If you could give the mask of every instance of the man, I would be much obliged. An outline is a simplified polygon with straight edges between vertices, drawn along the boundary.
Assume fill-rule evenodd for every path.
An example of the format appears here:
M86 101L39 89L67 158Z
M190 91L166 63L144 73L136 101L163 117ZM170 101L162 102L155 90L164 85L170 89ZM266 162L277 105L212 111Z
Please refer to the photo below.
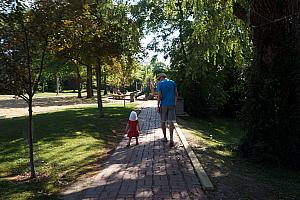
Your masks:
M163 133L164 137L162 140L163 142L167 142L166 131L166 122L169 124L170 140L169 146L172 147L174 146L173 135L174 126L174 122L176 122L176 112L175 114L176 104L178 94L175 82L171 80L167 79L167 78L166 74L162 73L160 74L159 74L157 79L161 82L159 82L157 87L158 97L158 112L160 113L161 121L161 126Z

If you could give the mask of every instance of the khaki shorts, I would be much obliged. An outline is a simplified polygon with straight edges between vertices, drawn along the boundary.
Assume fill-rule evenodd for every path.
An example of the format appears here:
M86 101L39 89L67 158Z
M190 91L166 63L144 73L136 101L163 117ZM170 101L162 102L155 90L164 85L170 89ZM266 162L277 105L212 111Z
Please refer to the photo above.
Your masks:
M161 122L171 121L172 122L176 122L176 116L175 107L173 106L162 106L160 112Z

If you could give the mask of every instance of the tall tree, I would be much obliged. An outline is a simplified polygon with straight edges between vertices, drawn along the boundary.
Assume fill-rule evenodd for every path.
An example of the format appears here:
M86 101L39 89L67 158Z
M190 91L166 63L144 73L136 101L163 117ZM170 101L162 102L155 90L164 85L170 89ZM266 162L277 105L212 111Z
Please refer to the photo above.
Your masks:
M33 118L32 113L33 97L37 90L45 64L45 60L52 35L59 25L59 18L62 10L59 10L58 2L54 1L36 1L29 5L24 1L18 0L16 1L7 1L1 4L1 14L0 12L1 21L0 36L1 40L0 59L1 65L0 76L3 87L7 92L15 94L21 97L28 105L28 111L29 115L28 122L29 126L28 133L29 155L30 161L31 175L32 179L36 177L34 162L34 158L32 120Z
M87 67L87 82L88 96L92 96L92 91L88 89L92 87L92 69L95 69L97 81L97 90L98 106L100 115L103 116L103 109L101 95L102 77L107 78L103 73L103 65L112 57L120 56L121 54L132 55L136 54L139 50L140 46L141 31L139 29L139 25L130 14L130 6L122 1L116 2L110 0L106 1L91 1L83 1L74 7L75 12L69 15L63 20L64 25L59 34L57 34L57 52L65 58L73 60Z
M100 89L101 85L102 73L102 67L105 62L109 57L121 55L123 54L131 56L137 53L140 47L140 38L141 34L138 26L133 20L129 18L129 9L128 5L122 2L116 3L112 1L104 1L99 3L87 5L86 8L88 12L86 12L87 16L93 23L93 28L92 26L93 33L90 39L91 44L93 44L89 49L89 53L95 58L95 62L97 75L97 84L98 88L97 91L98 104L99 112L102 117L103 113L103 109Z
M92 64L95 60L89 51L91 45L93 45L91 39L93 37L94 31L93 26L94 28L93 21L88 17L90 13L86 5L86 1L79 2L75 3L70 1L66 11L67 15L64 16L63 21L63 25L57 33L55 37L55 47L53 50L57 55L63 59L85 66L87 71L86 87L87 91L87 98L92 98L93 94L92 86L93 68ZM74 71L77 72L77 67L78 66L74 65Z
M300 74L299 62L300 58L299 35L300 28L299 24L300 0L291 1L273 0L252 0L245 4L234 4L234 14L246 22L251 27L252 40L255 47L254 52L253 66L249 70L247 78L247 97L244 112L247 134L241 148L245 154L254 158L262 160L270 160L279 164L285 164L295 166L300 166L300 131L300 84L299 80Z
M231 101L231 96L237 96L239 105L241 104L242 90L236 85L241 85L244 79L243 75L243 71L248 63L246 59L250 58L251 50L251 45L248 33L248 27L236 19L232 14L232 1L223 1L219 0L215 1L202 0L192 1L187 0L183 1L173 0L159 3L149 0L147 6L149 8L150 16L155 16L153 21L149 23L150 28L157 32L164 44L162 48L166 50L166 54L170 56L171 64L169 73L176 81L178 85L180 94L185 98L186 108L190 114L200 116L210 114L215 114L223 111L225 106L229 107L238 102ZM152 46L152 48L161 50L157 48L157 37ZM163 16L156 17L158 14ZM232 113L239 110L233 110Z

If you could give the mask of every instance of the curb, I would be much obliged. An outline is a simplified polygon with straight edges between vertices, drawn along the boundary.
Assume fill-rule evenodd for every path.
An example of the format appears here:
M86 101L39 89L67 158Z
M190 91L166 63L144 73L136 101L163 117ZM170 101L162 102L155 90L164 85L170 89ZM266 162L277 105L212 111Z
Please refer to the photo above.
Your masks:
M196 156L186 139L178 124L176 123L174 123L175 129L179 137L182 142L187 153L197 174L203 189L204 190L213 190L214 188L214 187L205 171Z

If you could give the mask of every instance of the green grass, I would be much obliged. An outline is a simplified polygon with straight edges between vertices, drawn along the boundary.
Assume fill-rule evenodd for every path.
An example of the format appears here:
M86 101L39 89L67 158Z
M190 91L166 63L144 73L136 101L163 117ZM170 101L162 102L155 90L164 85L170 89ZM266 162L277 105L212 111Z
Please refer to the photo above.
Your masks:
M193 140L195 153L199 155L200 162L204 165L205 169L211 177L218 190L226 189L224 190L232 189L232 191L222 191L226 193L237 193L240 195L239 199L300 199L300 171L294 170L263 164L254 163L238 156L235 150L238 145L240 139L244 133L240 122L231 119L219 118L215 118L208 120L202 120L190 117L179 119L179 124L183 125L183 130L189 140ZM213 199L215 194L214 194L208 193Z
M43 178L38 179L34 181L12 181L10 178L29 172L28 161L28 147L26 143L27 119L24 117L0 120L0 128L1 126L0 139L0 199L55 199L55 194L66 184L75 180L80 174L93 170L93 164L117 142L119 138L117 133L123 130L126 121L131 109L136 105L132 104L123 109L122 105L104 104L105 118L99 118L96 106L92 107L76 109L71 109L57 112L35 115L33 120L34 126L34 153L37 174Z

